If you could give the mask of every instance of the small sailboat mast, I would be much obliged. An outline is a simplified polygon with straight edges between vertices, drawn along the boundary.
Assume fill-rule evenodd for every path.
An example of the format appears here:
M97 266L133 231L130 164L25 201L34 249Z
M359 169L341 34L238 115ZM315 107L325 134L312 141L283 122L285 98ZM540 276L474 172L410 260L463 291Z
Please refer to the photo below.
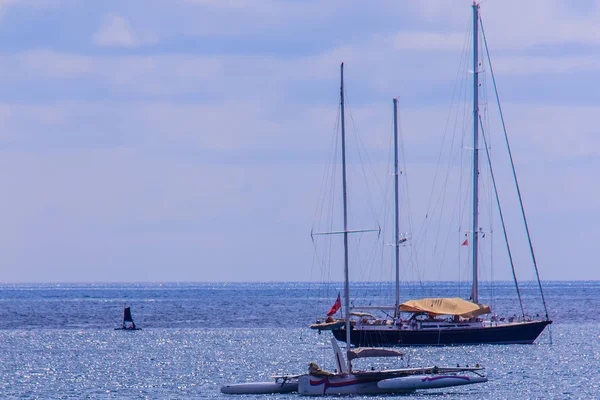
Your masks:
M346 358L348 371L351 371L351 361L348 355L351 346L350 333L351 328L350 321L350 306L349 287L348 244L347 203L346 165L345 132L344 99L344 64L341 63L340 71L341 73L340 98L341 137L342 141L341 145L342 155L342 169L343 211L343 226L344 230L343 234L344 242L344 305L347 351L347 356Z
M395 203L395 235L394 239L395 255L395 302L394 317L399 316L400 296L400 281L399 250L400 246L399 227L399 187L398 180L399 176L398 165L398 140L397 107L397 98L393 98L394 115L393 119L394 133L394 187L395 193L394 197Z
M472 180L472 280L471 301L478 303L478 229L479 182L479 152L478 145L479 109L478 98L479 90L478 39L479 5L474 1L472 6L473 12L473 109L473 164L472 171L473 175Z

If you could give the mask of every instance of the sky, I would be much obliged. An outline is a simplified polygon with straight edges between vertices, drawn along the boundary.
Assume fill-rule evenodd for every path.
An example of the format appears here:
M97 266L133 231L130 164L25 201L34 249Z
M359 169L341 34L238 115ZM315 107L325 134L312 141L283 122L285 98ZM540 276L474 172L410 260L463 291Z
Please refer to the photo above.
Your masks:
M432 172L449 111L458 69L471 22L471 2L438 0L411 1L209 0L145 0L113 1L47 0L0 0L0 221L0 282L72 282L305 281L314 278L314 247L311 237L321 184L328 163L338 110L340 62L346 63L346 87L353 124L370 153L388 152L392 97L398 97L407 170L418 183L408 195L413 204L426 204L430 183L420 175ZM597 178L600 165L600 131L596 120L600 114L600 1L519 0L485 0L481 10L542 280L600 279L597 256L600 221ZM453 270L438 270L434 275L423 272L419 279L454 279ZM423 209L416 208L415 224L422 220ZM510 277L499 271L498 280Z

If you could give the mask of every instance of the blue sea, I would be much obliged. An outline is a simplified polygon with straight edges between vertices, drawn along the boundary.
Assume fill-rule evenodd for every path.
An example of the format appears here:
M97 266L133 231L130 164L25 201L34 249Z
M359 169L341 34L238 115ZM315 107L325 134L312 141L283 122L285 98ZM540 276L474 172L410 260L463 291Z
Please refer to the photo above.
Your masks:
M28 399L176 399L241 398L222 395L218 388L227 383L268 380L271 375L281 373L296 374L305 372L309 361L316 361L322 368L334 370L329 333L318 334L307 327L330 308L341 285L322 286L308 283L211 283L152 284L0 284L0 398ZM483 364L490 380L486 384L385 397L471 399L600 399L600 282L544 282L545 292L550 316L554 322L533 345L426 347L405 349L412 366L438 365L443 366ZM455 282L403 284L402 297L455 296L462 286ZM519 313L512 283L496 283L493 288L483 288L481 292L493 294L487 301L503 314ZM392 288L390 284L372 283L352 286L355 294L373 293L376 302L386 301ZM525 304L536 313L543 312L535 284L525 284L522 292ZM131 307L134 320L143 330L134 332L113 330L121 324L124 303ZM297 398L297 394L264 396L245 396L249 398ZM357 367L381 366L370 361Z

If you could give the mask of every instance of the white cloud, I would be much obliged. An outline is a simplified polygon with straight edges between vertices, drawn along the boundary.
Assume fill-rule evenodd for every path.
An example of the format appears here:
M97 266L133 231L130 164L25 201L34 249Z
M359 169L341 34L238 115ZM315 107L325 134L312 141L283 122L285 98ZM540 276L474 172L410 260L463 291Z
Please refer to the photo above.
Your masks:
M382 34L386 27L394 26L400 47L410 49L422 43L433 48L442 48L446 45L461 46L466 32L471 28L471 0L456 1L438 0L427 0L416 2L395 2L383 1L366 6L362 1L330 1L326 3L315 1L289 2L271 1L253 2L245 0L214 1L210 0L185 0L192 16L197 14L202 23L183 22L174 29L183 29L186 34L205 36L257 34L285 34L284 30L296 32L303 26L302 34L312 39L313 29L326 38L337 36L329 32L344 24L344 19L351 18L353 25L347 36L355 42L378 32ZM596 29L597 21L600 16L600 4L596 2L576 4L566 0L532 0L525 3L519 0L483 1L480 8L489 42L494 49L510 50L523 49L541 45L561 45L578 44L600 46L600 32ZM219 22L223 18L228 18L229 23L223 24ZM418 39L413 45L410 41L411 35ZM393 26L390 21L397 21Z
M355 124L366 146L381 151L390 147L391 97L401 95L401 122L409 174L418 188L412 203L426 204L432 172L449 113L439 87L453 82L469 24L470 0L458 5L450 2L389 2L393 22L399 11L412 6L408 27L399 22L378 30L373 4L363 17L364 7L337 7L343 3L299 2L204 1L196 1L188 20L208 19L193 32L200 36L234 35L230 45L205 52L200 46L189 49L176 39L190 31L170 22L161 32L178 45L179 54L162 54L155 47L128 54L126 50L153 42L139 31L153 31L152 23L127 17L126 10L108 16L94 38L96 45L121 47L123 55L105 57L60 47L1 54L0 81L17 100L0 106L2 169L9 172L11 195L3 199L1 208L15 211L8 215L4 250L13 265L28 265L30 275L15 275L15 280L31 280L48 262L73 266L102 259L122 265L168 264L174 253L185 255L177 280L192 279L194 252L201 252L208 263L221 266L225 275L201 276L197 279L307 279L304 273L277 275L289 254L303 254L289 265L291 271L302 271L311 253L308 233L322 165L316 165L329 143L336 120L340 62L345 60L351 131ZM600 115L600 105L544 104L569 99L549 90L558 81L564 87L577 77L572 72L596 71L600 65L594 52L598 39L592 25L598 8L579 16L564 1L533 2L537 13L522 14L523 2L484 2L482 10L496 72L521 83L516 77L542 72L551 97L514 90L504 108L528 206L538 218L595 211L594 169L580 165L600 157L600 144L593 116ZM345 33L334 17L336 11L358 15ZM279 40L284 27L307 33L306 41ZM246 277L238 266L259 261L263 275ZM558 257L547 257L555 269L554 277L562 278ZM551 238L541 244L541 253L554 255ZM152 277L157 280L175 279L155 267ZM269 41L255 35L247 48L246 33L268 34ZM326 44L314 46L313 27ZM231 237L231 232L249 233L243 242ZM161 8L155 7L153 17L158 28ZM54 249L50 257L35 257L46 249ZM530 99L517 105L515 98L525 94ZM578 43L567 53L559 46ZM550 198L547 187L561 186ZM106 274L93 279L110 280L116 275ZM48 225L60 229L48 237ZM73 276L63 270L57 278ZM179 21L175 11L169 21ZM71 248L85 249L74 255Z
M2 199L2 208L14 210L5 220L9 237L4 237L8 263L23 264L22 273L10 279L24 280L47 261L46 244L52 243L51 260L57 264L54 274L80 280L91 279L84 271L72 276L66 270L72 265L89 262L97 267L108 249L111 253L110 263L125 265L132 261L149 267L155 280L175 279L161 273L158 264L169 262L173 249L192 258L194 251L202 251L205 260L220 260L221 272L204 279L224 280L245 277L238 266L245 265L230 249L234 242L252 261L262 252L271 252L269 260L262 260L261 271L270 270L272 279L308 279L301 273L283 276L277 275L277 266L289 253L302 254L290 264L290 271L302 271L312 252L308 236L320 175L325 167L305 162L290 165L289 160L299 147L321 152L327 147L337 107L318 109L296 108L272 121L267 111L274 106L271 102L258 105L234 100L220 104L177 106L169 104L65 104L57 106L20 106L0 107L0 117L13 142L29 137L30 143L49 143L47 136L66 131L82 136L89 134L91 127L99 127L104 135L113 139L124 131L133 131L140 135L139 140L124 147L95 150L92 142L82 148L53 151L42 148L34 152L26 147L18 151L5 151L0 164L4 170L16 171L7 178L12 195ZM598 195L593 186L586 183L594 180L594 171L568 164L568 159L591 155L599 146L593 120L584 116L600 114L598 107L549 107L537 104L505 104L518 167L528 208L538 219L563 213L595 209L588 199ZM402 130L406 147L421 145L436 156L447 112L444 108L404 107L401 111ZM389 143L390 104L369 104L352 110L367 146L386 147ZM240 150L248 155L265 148L282 156L276 164L239 161L232 157L217 163L201 158L214 148L223 152ZM431 182L432 163L408 151L408 171L412 183ZM412 204L426 204L430 184L419 183L410 193ZM560 265L548 256L545 277L560 278ZM181 281L196 276L184 271L193 265L182 258L177 275ZM231 231L253 234L241 244L229 236ZM57 230L51 239L44 236L44 226L55 226ZM549 192L558 182L569 183L549 197ZM541 244L537 250L542 254L553 254L553 249ZM69 247L80 242L84 251L71 252ZM111 280L110 270L93 278ZM567 160L564 168L557 166L559 160ZM293 116L294 120L289 125L281 122ZM436 278L425 274L424 279Z
M600 2L582 2L576 3L565 0L532 0L525 2L518 0L504 0L502 1L482 1L480 7L480 12L488 40L493 49L512 50L529 48L542 45L559 45L578 44L600 46L600 34L596 28L600 12ZM409 7L413 7L419 18L436 24L436 28L445 31L462 31L467 28L472 14L471 1L458 2L441 0L427 0L410 3Z
M16 71L24 72L28 80L36 77L45 80L72 78L99 81L117 92L116 101L120 91L128 96L134 94L138 99L150 95L159 96L142 103L137 99L130 111L135 120L130 126L143 126L145 131L166 138L178 138L193 147L226 149L235 148L262 148L292 140L299 137L310 138L325 127L328 133L332 125L336 99L340 59L348 61L346 72L350 100L355 101L356 84L365 84L376 92L356 100L362 103L353 109L360 129L373 131L373 143L382 143L376 132L387 132L389 103L384 99L400 95L403 104L410 107L410 94L402 90L406 83L419 79L428 81L419 90L426 90L436 80L452 80L455 68L431 62L422 66L420 71L401 62L402 54L382 53L374 49L339 48L330 52L287 60L273 57L247 56L217 56L207 57L183 55L130 56L106 58L58 53L39 50L18 55L14 61L2 64L10 66L3 76L10 81L16 81ZM600 63L594 62L594 56L561 57L502 57L494 62L497 74L512 75L527 75L537 72L567 74L572 71L599 69ZM559 112L566 104L543 110L543 104L514 106L514 110L526 110L529 115L518 115L525 125L537 120L537 125L530 128L529 132L563 132L557 127L566 127L589 120L588 116L598 113L595 107L585 108L574 106L566 113ZM429 139L429 132L443 129L448 110L420 106L420 110L406 109L405 122L413 124L407 129L407 134L415 133L420 140ZM293 94L289 93L290 84L324 84L324 89L318 93L320 105L311 105L312 101L296 102ZM61 115L108 115L119 110L122 100L100 113L90 108L84 112L62 107ZM215 100L181 103L173 95L204 93ZM329 94L331 106L323 105L323 93ZM595 147L592 143L582 145L581 149L589 151ZM307 147L296 139L294 146ZM590 131L577 128L578 135ZM568 151L570 147L561 146L559 150ZM546 145L552 145L557 140L548 140ZM557 78L553 77L547 85L551 85ZM551 120L552 124L538 125ZM384 62L386 58L394 60L389 63ZM282 102L290 105L282 108Z
M103 26L93 35L93 40L96 45L104 47L137 47L155 42L156 41L149 37L142 37L134 32L128 22L123 16L117 15L105 15Z

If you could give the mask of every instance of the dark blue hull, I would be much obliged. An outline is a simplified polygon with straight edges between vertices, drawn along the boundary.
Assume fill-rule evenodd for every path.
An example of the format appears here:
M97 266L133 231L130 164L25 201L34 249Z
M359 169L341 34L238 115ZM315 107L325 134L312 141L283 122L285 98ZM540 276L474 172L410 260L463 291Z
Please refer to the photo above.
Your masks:
M455 328L412 330L383 329L379 330L359 330L351 329L351 344L358 347L399 346L440 345L463 345L486 344L532 344L541 333L546 326L552 323L552 321L532 321L526 322L486 327ZM337 340L345 342L347 337L345 329L331 330Z

